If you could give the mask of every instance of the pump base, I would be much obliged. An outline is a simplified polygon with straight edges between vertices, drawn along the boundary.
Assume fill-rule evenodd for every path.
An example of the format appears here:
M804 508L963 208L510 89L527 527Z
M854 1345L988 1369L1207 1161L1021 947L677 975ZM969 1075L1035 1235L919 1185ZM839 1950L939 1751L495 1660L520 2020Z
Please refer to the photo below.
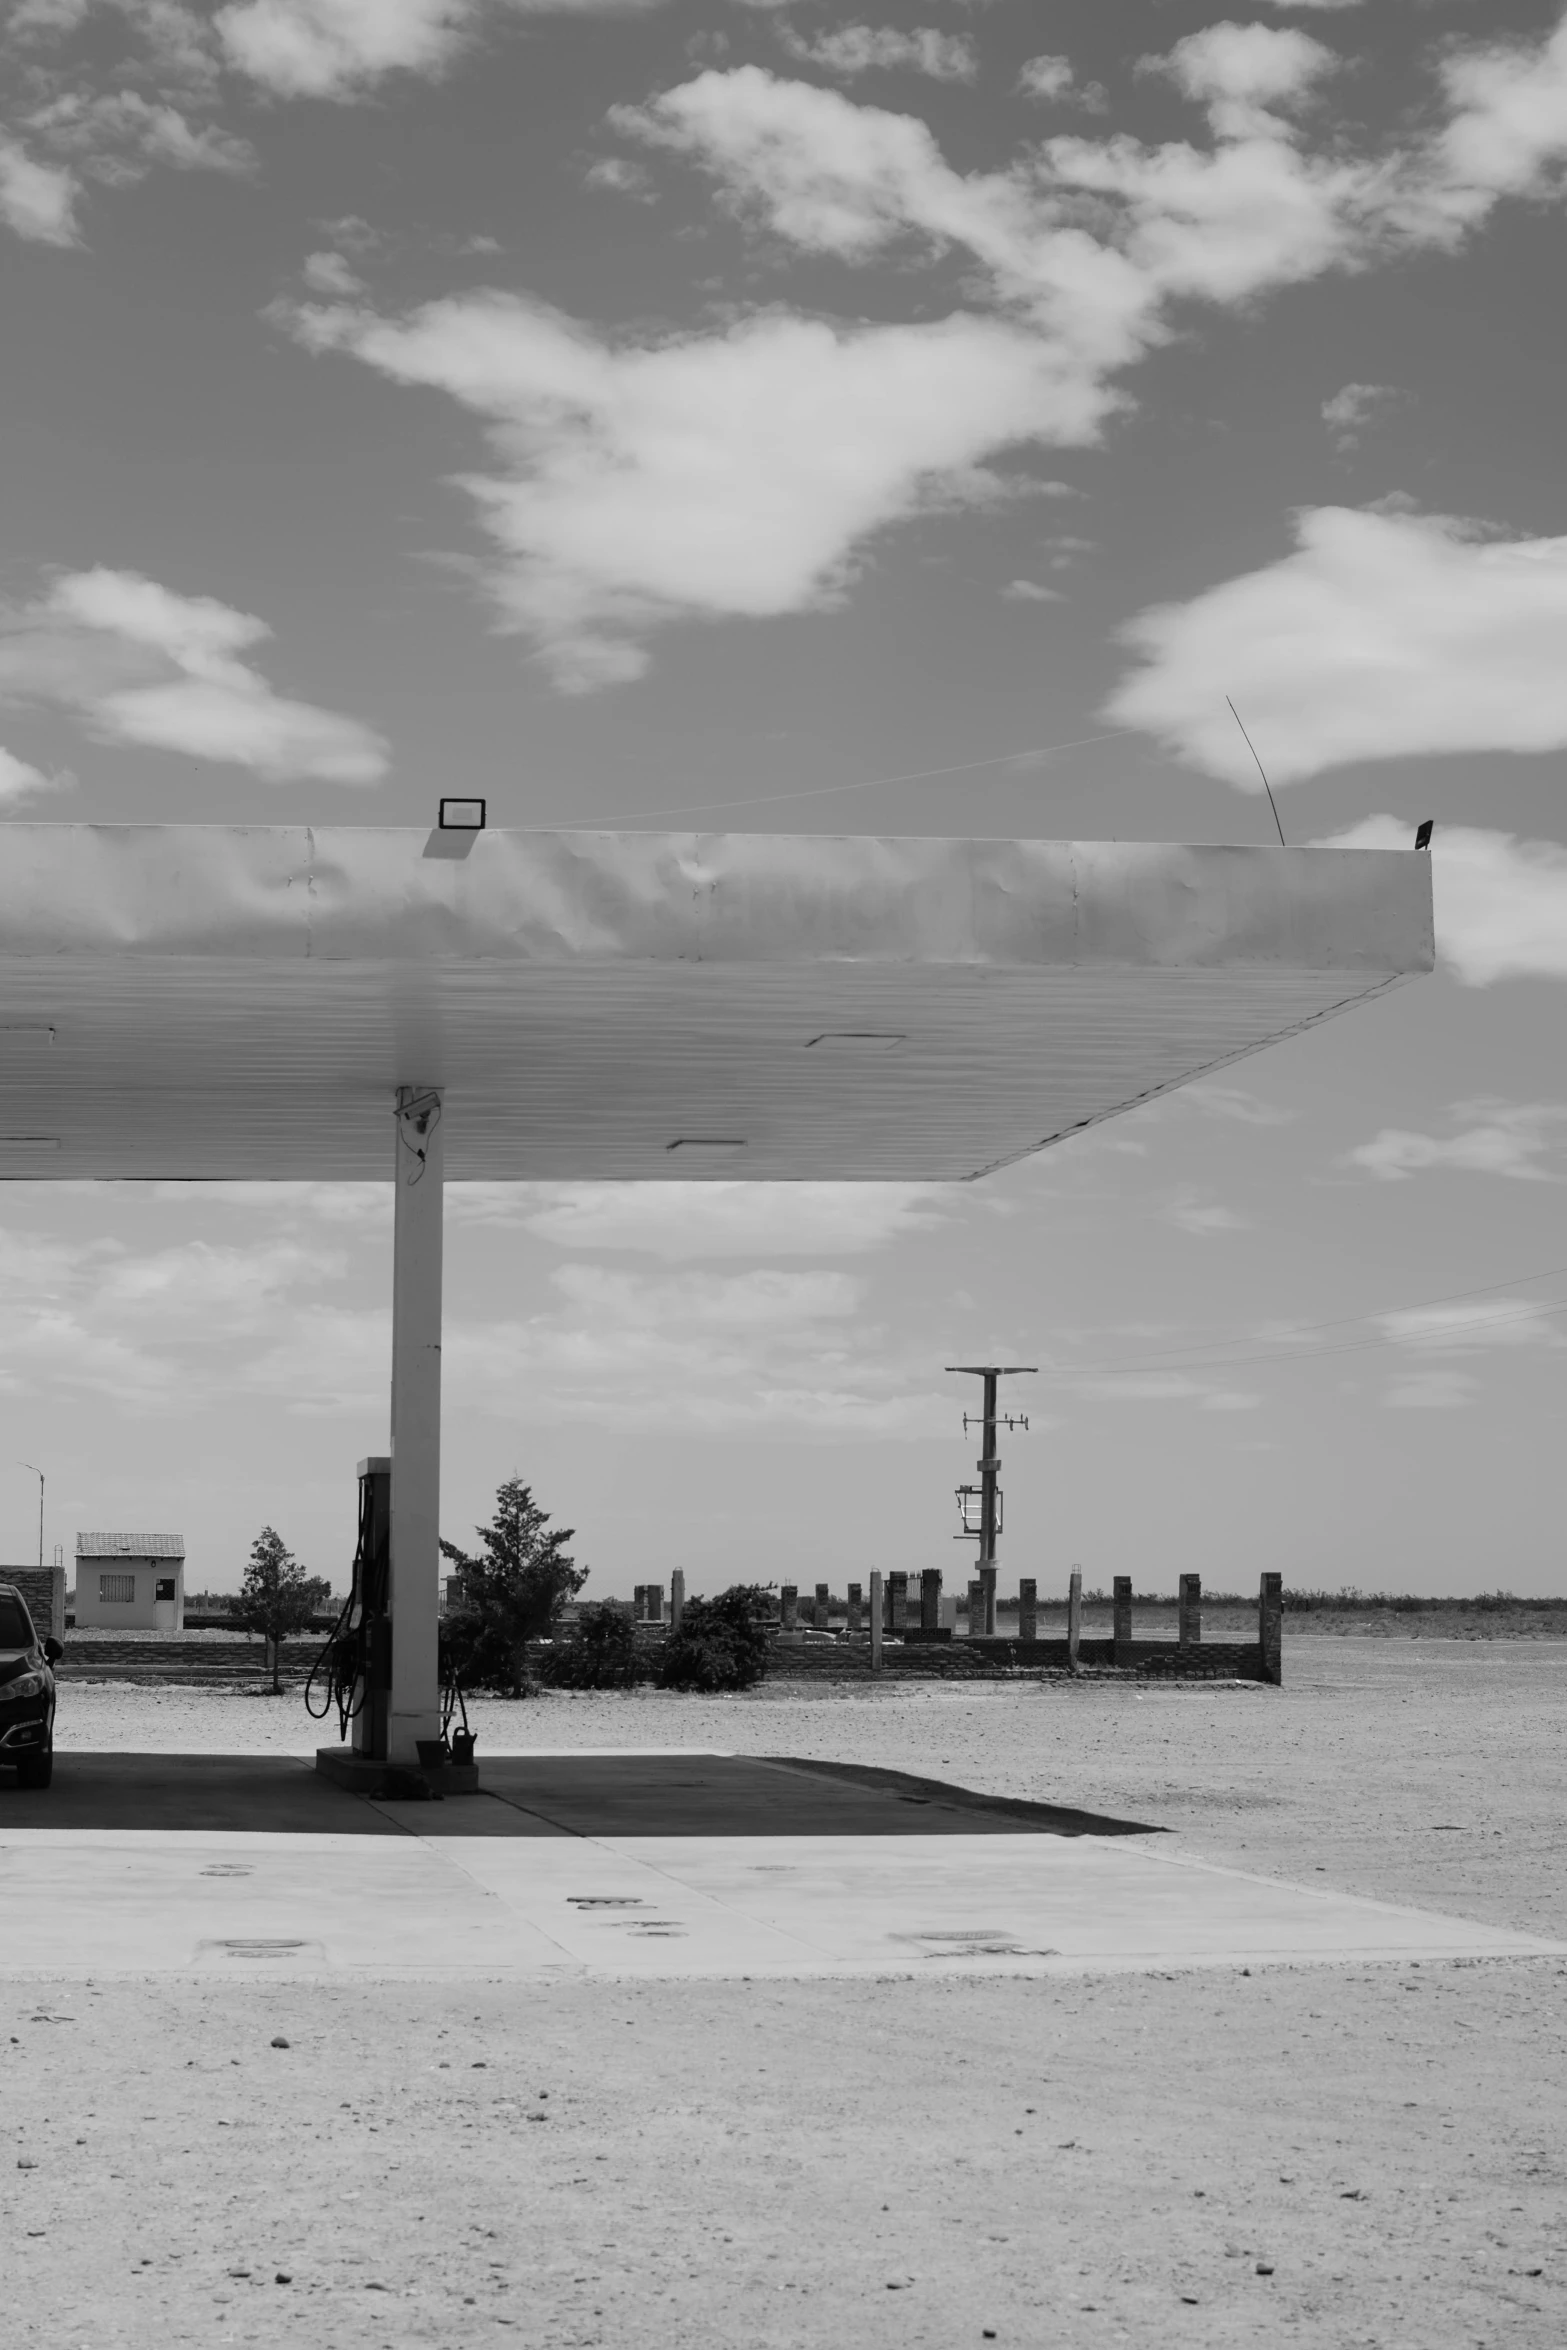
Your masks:
M367 1797L393 1800L470 1795L479 1793L479 1765L444 1764L429 1768L370 1759L343 1745L316 1749L316 1771L347 1791Z

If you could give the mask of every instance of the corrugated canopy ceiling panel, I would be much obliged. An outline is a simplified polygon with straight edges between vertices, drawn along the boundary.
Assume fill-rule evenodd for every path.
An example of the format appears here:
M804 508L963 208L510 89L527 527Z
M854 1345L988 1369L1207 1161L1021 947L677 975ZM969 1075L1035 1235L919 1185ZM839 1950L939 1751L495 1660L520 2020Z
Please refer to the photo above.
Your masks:
M1036 842L483 833L465 858L429 855L424 833L371 829L11 826L0 881L0 1176L381 1179L390 1172L390 1090L400 1082L445 1086L448 1178L967 1178L1289 1034L1432 966L1429 859L1409 854Z

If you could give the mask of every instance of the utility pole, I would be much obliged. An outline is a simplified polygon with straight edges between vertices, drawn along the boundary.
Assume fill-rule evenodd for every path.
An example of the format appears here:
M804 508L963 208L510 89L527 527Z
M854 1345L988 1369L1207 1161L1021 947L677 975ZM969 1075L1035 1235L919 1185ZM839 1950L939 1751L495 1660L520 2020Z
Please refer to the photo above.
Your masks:
M948 1365L948 1372L978 1376L982 1381L982 1410L977 1423L982 1427L982 1453L976 1465L982 1478L979 1488L964 1486L956 1489L964 1531L957 1539L979 1538L978 1578L983 1594L983 1636L994 1637L996 1618L997 1544L1002 1525L998 1429L1028 1429L1028 1417L998 1413L998 1381L1004 1376L1037 1374L1037 1366L997 1365ZM976 1422L966 1413L963 1422L965 1432ZM978 1503L976 1523L973 1504ZM970 1623L971 1638L976 1628Z

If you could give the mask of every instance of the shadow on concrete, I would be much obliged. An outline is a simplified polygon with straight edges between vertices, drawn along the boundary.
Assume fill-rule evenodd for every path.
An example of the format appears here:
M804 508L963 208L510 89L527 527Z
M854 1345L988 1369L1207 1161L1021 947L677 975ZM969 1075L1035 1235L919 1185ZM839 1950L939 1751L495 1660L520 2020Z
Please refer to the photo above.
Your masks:
M1168 1832L1154 1824L1133 1822L1066 1807L988 1794L877 1767L786 1758L774 1758L778 1767L801 1773L822 1773L843 1784L884 1791L906 1807L939 1809L952 1832L1042 1833L1066 1837L1090 1835L1104 1837ZM942 1827L914 1824L915 1833L944 1833Z
M0 1773L0 1829L252 1832L511 1838L625 1836L769 1837L1018 1834L1113 1836L1154 1832L1147 1824L1006 1798L863 1766L739 1756L560 1755L497 1757L483 1761L481 1793L442 1801L367 1799L334 1786L302 1758L60 1753L49 1791L28 1791Z
M0 1831L17 1830L268 1832L397 1835L398 1825L316 1775L312 1765L292 1757L152 1754L95 1754L56 1750L52 1787L44 1792L19 1788L13 1774L0 1772Z

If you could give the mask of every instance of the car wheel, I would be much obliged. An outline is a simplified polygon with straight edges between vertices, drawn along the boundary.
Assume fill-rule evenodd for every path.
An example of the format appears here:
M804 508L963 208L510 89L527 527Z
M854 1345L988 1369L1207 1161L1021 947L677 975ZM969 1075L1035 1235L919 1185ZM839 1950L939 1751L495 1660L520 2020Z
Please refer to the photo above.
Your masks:
M27 1757L18 1763L18 1778L22 1788L43 1789L50 1787L52 1779L53 1754L52 1745L40 1754Z

